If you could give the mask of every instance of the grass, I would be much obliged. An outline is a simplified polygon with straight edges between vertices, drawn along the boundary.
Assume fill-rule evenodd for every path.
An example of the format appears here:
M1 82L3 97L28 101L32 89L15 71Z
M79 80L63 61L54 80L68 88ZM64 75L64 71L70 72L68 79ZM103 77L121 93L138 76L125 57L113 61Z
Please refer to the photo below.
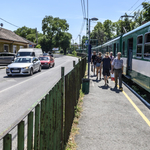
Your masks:
M76 107L75 108L75 117L73 122L71 131L70 135L66 148L66 150L76 150L77 146L76 142L75 141L75 135L78 134L79 134L78 122L81 116L82 108L84 93L83 95L82 90L80 90L80 95L78 103Z

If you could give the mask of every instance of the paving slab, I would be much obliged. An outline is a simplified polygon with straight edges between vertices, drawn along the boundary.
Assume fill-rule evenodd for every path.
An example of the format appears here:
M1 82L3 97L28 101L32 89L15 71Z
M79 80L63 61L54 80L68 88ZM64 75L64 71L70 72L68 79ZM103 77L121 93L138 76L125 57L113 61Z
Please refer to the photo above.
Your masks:
M76 150L150 150L150 146L149 142L150 138L150 110L130 91L127 87L123 86L123 92L119 90L114 89L114 82L109 80L109 86L104 86L104 79L96 83L96 77L91 77L90 86L90 93L84 97L83 102L83 111L79 123L78 127L80 128L79 133L75 138L75 140L78 146ZM143 117L144 115L146 119L144 121ZM134 108L132 104L136 104ZM137 105L137 111L135 108ZM129 96L128 98L125 96ZM146 120L147 118L147 124Z

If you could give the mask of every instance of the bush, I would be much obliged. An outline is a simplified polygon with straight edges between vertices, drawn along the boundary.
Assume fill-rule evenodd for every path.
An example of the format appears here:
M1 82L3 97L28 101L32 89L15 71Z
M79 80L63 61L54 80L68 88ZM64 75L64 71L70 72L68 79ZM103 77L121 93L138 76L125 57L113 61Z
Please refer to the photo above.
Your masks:
M77 52L75 50L71 53L75 56L77 56Z
M39 43L37 46L36 44L36 48L39 48L40 50L41 46Z

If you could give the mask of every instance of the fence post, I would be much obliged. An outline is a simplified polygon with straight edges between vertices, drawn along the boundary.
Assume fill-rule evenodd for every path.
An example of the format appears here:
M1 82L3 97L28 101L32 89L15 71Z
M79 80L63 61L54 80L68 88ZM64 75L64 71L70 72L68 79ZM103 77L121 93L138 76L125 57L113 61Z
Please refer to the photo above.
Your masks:
M35 124L34 137L34 150L39 150L39 136L40 138L39 134L40 129L39 131L39 129L40 125L39 127L40 123L40 105L38 104L35 108Z
M75 63L77 62L73 61L73 67L75 67Z
M32 150L33 148L33 112L30 112L28 116L28 128L27 141L27 148L28 150Z
M12 146L12 135L11 134L7 134L3 139L3 150L11 150Z
M18 135L17 146L18 150L24 150L24 121L21 121L18 125Z
M54 93L55 95L54 90L54 86L50 92L50 97L49 98L50 102L49 106L50 104L50 122L51 120L50 125L50 135L49 146L52 150L54 146L53 147L54 143L54 115L53 117L54 109L54 99L53 101L54 97Z
M65 69L64 67L61 67L61 79L62 77L61 86L61 93L62 91L61 96L61 145L62 143L61 148L63 150L64 148L64 130L65 116L65 100L64 96L65 90L65 83L64 79L65 71L64 73Z
M45 99L42 99L41 104L41 109L40 122L40 150L43 150L44 148L44 135L45 137L44 132L44 124L45 118L44 120L45 116Z

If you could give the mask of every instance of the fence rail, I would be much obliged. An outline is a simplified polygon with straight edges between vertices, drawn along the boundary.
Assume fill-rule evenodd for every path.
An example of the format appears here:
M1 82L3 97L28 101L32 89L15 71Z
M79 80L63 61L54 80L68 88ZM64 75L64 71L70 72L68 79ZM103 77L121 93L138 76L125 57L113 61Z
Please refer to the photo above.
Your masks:
M49 92L38 102L36 106L15 123L11 128L4 132L0 140L3 140L2 150L12 150L12 135L10 131L17 127L17 142L16 146L18 150L25 150L23 149L32 150L63 150L69 138L70 133L75 113L75 106L77 105L79 97L81 86L82 79L84 75L86 67L86 58L82 58L75 66L75 62L73 62L74 69L66 75L64 77L64 67L61 68L61 78ZM27 130L25 130L25 117L27 117ZM26 136L24 135L26 131Z

